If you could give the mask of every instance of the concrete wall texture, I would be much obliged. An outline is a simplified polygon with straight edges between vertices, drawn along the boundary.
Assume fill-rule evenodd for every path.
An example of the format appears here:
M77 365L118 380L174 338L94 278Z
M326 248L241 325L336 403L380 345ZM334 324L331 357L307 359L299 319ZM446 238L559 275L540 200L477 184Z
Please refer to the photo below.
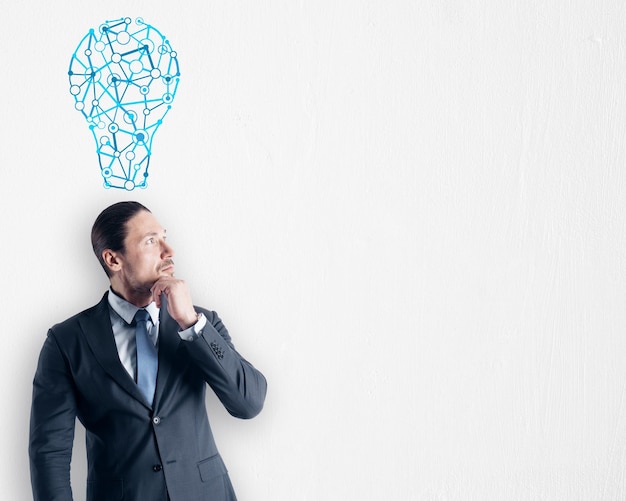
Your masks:
M5 326L0 361L1 482L5 500L30 498L27 447L31 380L47 327L97 302L108 284L90 249L88 233L97 212L114 201L134 198L149 206L166 228L177 255L177 273L190 283L195 302L220 312L239 350L266 374L270 385L265 411L253 421L233 420L212 396L207 403L218 442L241 501L427 500L440 501L625 500L626 496L626 3L619 1L290 1L114 1L87 4L76 0L4 2L0 6L0 219L1 307ZM164 32L179 53L182 77L175 104L155 138L148 189L129 192L103 189L91 133L72 105L66 74L71 53L88 28L119 16L141 17ZM84 434L78 427L73 465L75 500L84 500L85 469Z

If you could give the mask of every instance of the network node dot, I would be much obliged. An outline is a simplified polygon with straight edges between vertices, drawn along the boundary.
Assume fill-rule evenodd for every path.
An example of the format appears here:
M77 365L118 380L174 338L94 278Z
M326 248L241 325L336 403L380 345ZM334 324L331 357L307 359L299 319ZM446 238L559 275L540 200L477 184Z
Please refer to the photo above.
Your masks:
M145 51L150 54L154 51L155 45L154 41L149 38L147 38L142 40L138 43L141 48Z
M129 43L131 37L130 36L127 31L123 31L117 34L117 42L121 44L121 45L125 45Z
M132 73L139 73L144 69L143 65L140 60L135 60L130 63L129 67Z

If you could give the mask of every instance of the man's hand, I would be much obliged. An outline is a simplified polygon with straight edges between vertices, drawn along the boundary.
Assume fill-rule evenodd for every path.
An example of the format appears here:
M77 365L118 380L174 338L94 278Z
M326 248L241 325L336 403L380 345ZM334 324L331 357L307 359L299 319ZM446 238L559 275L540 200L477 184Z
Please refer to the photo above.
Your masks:
M156 281L151 289L152 296L158 308L160 308L162 303L161 298L162 293L167 299L167 308L170 315L180 326L182 331L195 324L197 320L197 314L194 309L190 293L187 285L185 281L169 276L163 276Z

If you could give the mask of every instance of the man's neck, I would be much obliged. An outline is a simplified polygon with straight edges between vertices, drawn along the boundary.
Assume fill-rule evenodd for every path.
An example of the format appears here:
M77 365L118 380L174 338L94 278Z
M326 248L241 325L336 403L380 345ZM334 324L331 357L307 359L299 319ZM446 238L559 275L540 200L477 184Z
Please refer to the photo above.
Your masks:
M144 293L137 291L130 291L126 289L118 287L111 282L111 288L114 293L131 304L140 308L144 308L152 302L152 295L149 293Z

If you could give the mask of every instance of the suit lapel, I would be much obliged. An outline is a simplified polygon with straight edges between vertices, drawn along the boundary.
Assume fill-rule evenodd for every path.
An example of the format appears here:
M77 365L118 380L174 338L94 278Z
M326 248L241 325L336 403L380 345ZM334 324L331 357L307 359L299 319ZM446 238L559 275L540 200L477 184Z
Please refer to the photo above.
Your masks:
M167 305L165 301L161 306L160 313L159 327L158 372L155 394L155 404L160 401L169 376L170 374L175 355L181 341L178 332L179 327L175 320L172 319L167 310Z
M138 400L147 406L148 405L136 384L126 371L120 361L111 326L107 292L101 301L92 310L79 320L80 325L84 336L98 362L108 375L119 385L134 398Z

